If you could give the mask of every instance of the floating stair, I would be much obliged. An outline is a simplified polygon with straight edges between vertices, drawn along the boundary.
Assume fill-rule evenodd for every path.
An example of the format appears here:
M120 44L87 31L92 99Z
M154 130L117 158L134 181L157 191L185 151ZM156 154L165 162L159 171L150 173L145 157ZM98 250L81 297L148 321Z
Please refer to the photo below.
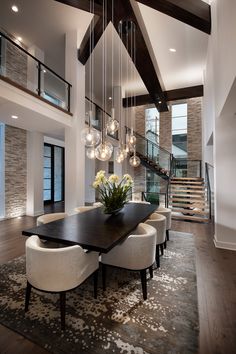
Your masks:
M172 218L179 220L189 220L199 222L209 222L209 211L207 197L204 180L203 178L193 177L187 177L181 178L177 177L173 177L170 182L169 205L172 210Z

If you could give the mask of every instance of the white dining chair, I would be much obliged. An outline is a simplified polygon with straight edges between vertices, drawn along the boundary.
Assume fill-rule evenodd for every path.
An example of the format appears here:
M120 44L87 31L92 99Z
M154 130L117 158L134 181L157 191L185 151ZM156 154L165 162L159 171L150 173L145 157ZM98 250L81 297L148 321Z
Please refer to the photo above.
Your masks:
M68 216L68 214L63 212L59 212L61 213L56 213L44 214L38 217L36 221L37 226L40 226L44 224L52 222L58 220L62 219Z
M103 280L103 290L107 289L106 288L106 265L113 266L133 270L140 271L143 295L144 300L148 299L147 298L147 287L146 270L149 269L151 277L153 277L153 273L152 266L155 261L156 241L156 229L147 224L141 223L138 226L124 241L113 248L106 254L102 253L101 257Z
M100 202L94 202L93 205L94 206L98 207L102 207L104 205Z
M34 235L27 239L26 244L26 273L27 283L25 301L25 312L28 312L31 291L32 287L45 292L56 292L60 294L61 326L63 330L65 327L65 316L66 292L75 288L87 279L90 275L94 274L94 297L97 298L97 281L99 262L97 252L90 252L86 253L80 246L76 245L60 248L47 248L47 244L43 243L38 236Z
M127 202L129 203L133 203L146 204L151 204L151 203L147 201L137 200L131 200Z
M78 213L81 213L89 211L89 210L97 208L99 206L90 205L92 206L82 206L74 208L74 211Z
M149 216L149 218L144 222L147 224L153 226L156 230L157 234L156 249L156 262L158 269L160 266L160 248L162 256L164 253L164 245L166 237L166 217L162 215L155 213L154 213Z
M166 240L169 241L169 231L171 228L171 209L163 207L158 207L155 211L155 213L157 213L166 217Z

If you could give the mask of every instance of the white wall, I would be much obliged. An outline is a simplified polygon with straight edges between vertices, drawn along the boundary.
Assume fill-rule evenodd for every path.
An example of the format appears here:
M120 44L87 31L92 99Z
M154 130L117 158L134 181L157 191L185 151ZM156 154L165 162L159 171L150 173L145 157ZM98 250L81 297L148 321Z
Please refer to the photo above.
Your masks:
M213 0L211 5L212 9L212 34L209 40L207 62L205 74L203 110L204 118L204 153L205 161L209 161L213 155L214 164L215 188L215 244L217 247L236 250L236 189L235 185L236 167L235 161L236 151L236 118L234 114L236 110L236 86L235 82L236 72L236 28L235 24L236 12L236 0ZM212 152L211 141L212 139L214 146Z

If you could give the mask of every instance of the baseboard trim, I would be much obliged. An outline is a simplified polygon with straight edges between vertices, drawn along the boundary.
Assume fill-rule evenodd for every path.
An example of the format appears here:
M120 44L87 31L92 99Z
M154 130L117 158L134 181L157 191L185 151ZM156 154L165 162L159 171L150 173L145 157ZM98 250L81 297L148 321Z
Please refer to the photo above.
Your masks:
M236 243L232 243L224 242L216 240L215 236L214 239L214 243L216 248L224 249L229 250L236 251Z

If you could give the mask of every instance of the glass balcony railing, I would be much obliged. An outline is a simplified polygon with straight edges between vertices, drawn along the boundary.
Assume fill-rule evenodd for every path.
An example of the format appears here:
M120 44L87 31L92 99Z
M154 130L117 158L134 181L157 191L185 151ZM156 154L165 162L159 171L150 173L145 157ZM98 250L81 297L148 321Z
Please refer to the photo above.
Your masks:
M70 112L70 98L71 84L69 83L56 73L39 60L29 53L23 48L3 33L0 31L0 78L5 79L9 82L16 85L21 88L40 97L54 105Z

